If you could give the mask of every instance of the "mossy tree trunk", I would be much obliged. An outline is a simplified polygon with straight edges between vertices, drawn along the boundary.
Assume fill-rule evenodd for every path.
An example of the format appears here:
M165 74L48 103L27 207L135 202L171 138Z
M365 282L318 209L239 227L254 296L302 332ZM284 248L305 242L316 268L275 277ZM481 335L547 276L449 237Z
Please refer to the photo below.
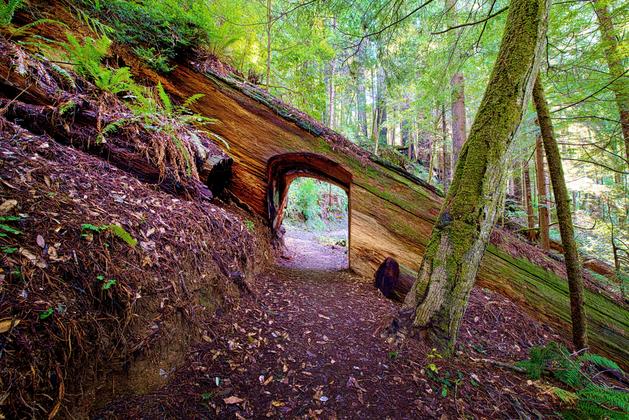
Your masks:
M610 74L616 80L611 87L614 93L617 106L619 111L625 150L625 158L629 160L629 88L626 77L622 77L625 70L622 60L623 57L619 47L619 41L605 0L593 0L592 2L598 19L601 36L601 40L605 49L606 58Z
M580 350L587 347L587 331L584 304L583 274L574 237L574 231L570 206L570 197L566 185L559 148L554 135L554 131L540 76L538 76L534 86L533 97L537 113L555 199L557 215L564 253L570 296L572 328L573 343L576 349Z
M405 301L405 308L412 308L413 325L426 332L428 339L445 353L452 352L471 290L495 220L507 176L507 152L520 124L524 107L529 99L544 48L550 0L512 0L499 53L486 90L468 139L462 149L453 180L427 246L417 279Z
M550 236L549 232L550 222L549 207L548 192L546 186L546 176L544 160L544 156L543 141L541 135L536 139L535 154L535 159L536 179L538 203L538 215L539 235L540 243L543 249L548 250L550 249Z

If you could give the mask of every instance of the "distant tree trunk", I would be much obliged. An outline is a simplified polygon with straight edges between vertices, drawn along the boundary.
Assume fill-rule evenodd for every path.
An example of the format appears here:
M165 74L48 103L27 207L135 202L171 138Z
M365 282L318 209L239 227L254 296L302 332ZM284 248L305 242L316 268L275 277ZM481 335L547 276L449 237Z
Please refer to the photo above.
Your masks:
M452 102L451 106L452 120L452 167L456 168L457 163L461 149L466 139L466 117L465 106L464 83L464 76L460 73L455 73L451 80L452 92Z
M425 251L417 279L405 301L405 309L411 309L414 326L424 330L429 340L447 354L452 353L460 325L475 278L495 221L498 206L506 180L508 160L507 152L520 124L524 109L530 98L532 87L544 49L550 0L512 0L499 52L483 98L468 138L461 151L460 160L451 185Z
M336 63L334 58L326 66L326 72L325 72L327 96L326 118L325 123L330 128L334 129L335 116L335 112L336 90L335 83Z
M522 183L522 172L520 164L516 164L516 168L518 168L513 176L513 195L517 203L521 205L523 204Z
M574 231L570 206L570 197L566 185L559 148L556 141L548 107L544 94L540 76L538 76L534 85L533 96L547 159L556 205L558 221L564 253L570 296L573 344L578 351L587 347L587 325L584 306L583 274L574 237Z
M431 139L429 159L428 177L427 182L432 185L432 181L434 169L434 156L436 140L435 142L434 139Z
M358 53L358 59L356 77L357 112L359 136L361 136L363 140L368 138L367 125L366 102L365 70L363 59L364 53L361 46L361 50Z
M622 77L625 71L625 67L622 62L623 56L619 48L619 41L607 6L607 2L603 0L593 0L592 2L598 19L602 42L605 49L606 58L610 74L616 81L611 85L619 112L625 148L625 158L629 161L629 85L627 82L627 77Z
M441 113L442 131L442 137L443 141L442 146L442 167L444 191L448 192L447 191L449 187L451 177L450 174L450 157L448 153L447 142L447 127L445 111L445 105L442 105Z
M271 34L273 21L272 20L272 0L267 0L267 22L266 27L267 49L266 72L266 89L268 90L270 86L271 59L271 49L272 41Z
M400 108L401 118L400 127L401 145L404 147L408 147L408 156L410 160L411 146L411 141L410 137L411 131L409 122L407 118L407 113L410 108L410 100L409 96L405 93L403 102Z
M550 223L549 216L549 205L546 184L546 178L544 160L544 154L542 136L537 136L535 153L536 157L536 179L538 199L538 218L540 243L545 251L550 249L549 227Z
M532 201L531 183L530 176L530 170L528 160L523 163L522 167L524 182L524 188L525 202L527 215L528 237L531 241L535 240L535 232L534 230L535 226L534 213Z

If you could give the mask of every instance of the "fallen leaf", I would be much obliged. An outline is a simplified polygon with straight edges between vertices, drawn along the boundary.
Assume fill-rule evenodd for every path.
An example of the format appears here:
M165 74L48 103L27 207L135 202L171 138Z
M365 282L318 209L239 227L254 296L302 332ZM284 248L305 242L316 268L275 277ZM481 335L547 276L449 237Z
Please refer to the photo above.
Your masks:
M232 396L224 399L224 403L230 405L239 404L243 402L244 400L240 398L235 396Z
M0 215L3 215L7 213L14 208L18 204L17 200L6 200L1 204L0 205Z
M20 322L20 320L9 319L5 319L0 321L0 333L3 333L7 332L13 327L17 326Z
M37 235L36 240L37 245L44 249L45 246L45 241L42 235Z
M273 401L272 402L272 406L277 407L281 407L285 405L285 403L281 401L277 401L275 400Z

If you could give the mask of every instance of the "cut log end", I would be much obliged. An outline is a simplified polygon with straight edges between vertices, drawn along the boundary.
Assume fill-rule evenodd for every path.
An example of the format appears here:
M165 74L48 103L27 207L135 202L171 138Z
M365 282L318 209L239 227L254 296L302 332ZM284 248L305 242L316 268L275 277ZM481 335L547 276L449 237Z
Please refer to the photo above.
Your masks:
M377 270L374 277L374 286L380 290L385 297L397 302L403 302L406 296L411 289L414 279L411 275L401 273L399 264L396 260L390 257L387 257Z

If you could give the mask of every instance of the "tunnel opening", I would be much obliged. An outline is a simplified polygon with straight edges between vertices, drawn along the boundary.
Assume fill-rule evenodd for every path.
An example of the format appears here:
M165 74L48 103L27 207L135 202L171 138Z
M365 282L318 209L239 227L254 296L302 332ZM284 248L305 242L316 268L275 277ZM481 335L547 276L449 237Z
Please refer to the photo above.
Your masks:
M281 262L286 265L304 268L331 270L347 269L350 265L351 233L351 173L335 162L321 155L310 153L290 153L273 157L269 160L267 200L269 220L276 244L281 251Z
M291 183L288 190L288 197L281 227L284 245L283 253L281 257L284 265L295 268L330 270L342 270L348 268L348 204L347 195L343 189L330 183L308 177L297 177Z

